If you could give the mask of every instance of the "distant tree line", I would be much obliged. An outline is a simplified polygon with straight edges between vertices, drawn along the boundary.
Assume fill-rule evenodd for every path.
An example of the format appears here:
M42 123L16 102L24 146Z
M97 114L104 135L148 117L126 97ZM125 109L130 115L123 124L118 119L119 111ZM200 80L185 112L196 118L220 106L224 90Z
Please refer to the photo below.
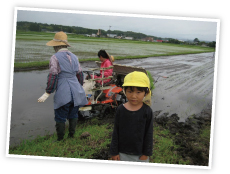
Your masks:
M209 47L216 47L216 42L214 41L210 42L207 44Z
M201 41L200 42L198 38L195 38L194 40L194 44L195 43L198 45L202 45L206 44L205 42ZM213 41L208 43L207 42L207 46L212 47L216 47L216 43L217 42Z
M52 32L59 31L63 31L68 33L83 34L97 34L98 30L96 29L91 29L75 26L67 26L51 24L35 23L31 22L27 22L19 21L21 22L17 22L17 30L30 31L35 31L39 32L44 31L48 31ZM135 39L141 39L147 37L154 37L152 36L146 35L142 33L138 33L130 31L121 31L117 30L111 31L113 30L108 30L106 31L101 29L101 35L105 36L108 34L115 34L118 36L128 37L132 37Z
M92 34L96 34L98 33L98 29L91 29L75 26L67 26L52 24L37 23L31 22L19 21L21 22L17 22L17 30L26 31L37 31L35 32L47 31L54 32L59 31L63 31L69 33L79 34L81 35ZM192 41L190 42L186 42L171 38L166 38L162 39L161 37L152 36L141 33L138 33L131 31L110 30L104 30L100 29L100 35L103 36L107 36L107 34L116 34L117 36L126 37L133 37L134 40L138 40L149 37L153 37L155 41L156 40L163 40L163 42L178 44L186 44L205 45L210 47L214 47L216 46L216 42L209 42L207 43L202 41L201 43L198 38L195 38L192 43Z
M112 34L116 34L118 36L132 37L136 40L141 39L148 37L156 37L154 36L150 36L142 33L138 33L130 31L126 31L126 32L118 30L115 30L111 31L113 30L108 30L107 33Z
M171 38L168 38L167 43L181 44L194 45L198 45L203 46L214 47L215 49L216 45L216 42L215 41L209 42L201 41L200 42L198 38L196 38L192 41L183 41ZM165 40L164 42L166 42Z
M169 43L181 44L182 42L176 39L170 38L168 40Z

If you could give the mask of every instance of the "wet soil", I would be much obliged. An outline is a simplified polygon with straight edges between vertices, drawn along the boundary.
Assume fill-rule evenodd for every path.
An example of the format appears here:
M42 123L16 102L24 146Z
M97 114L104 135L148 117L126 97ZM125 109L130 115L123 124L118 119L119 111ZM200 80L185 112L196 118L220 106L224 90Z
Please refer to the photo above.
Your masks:
M204 53L200 54L196 54L173 56L152 57L144 59L115 60L115 63L142 67L150 71L154 79L158 79L153 92L151 109L155 112L158 111L160 115L165 115L170 116L174 114L178 116L180 122L185 122L188 117L194 114L196 115L208 107L212 108L213 101L212 100L215 57L213 57L213 53ZM52 93L45 103L38 103L37 99L45 92L48 69L40 71L36 70L37 71L16 72L14 73L12 105L10 135L10 146L19 144L24 139L32 139L39 135L43 136L47 134L55 133L53 103L53 95ZM81 65L83 70L96 67L95 62L82 62ZM162 78L162 76L166 76L170 78Z
M204 129L209 129L210 131L211 125L211 115L212 111L211 108L206 108L208 109L204 109L201 113L194 115L191 116L186 119L185 122L178 122L179 118L177 114L173 114L169 116L163 115L158 116L156 111L155 120L156 124L160 125L164 128L169 130L172 135L174 135L173 138L174 143L179 146L179 148L173 149L177 154L181 155L184 160L188 160L190 163L190 165L193 165L208 166L209 162L209 154L210 140L210 136L202 137L201 134Z

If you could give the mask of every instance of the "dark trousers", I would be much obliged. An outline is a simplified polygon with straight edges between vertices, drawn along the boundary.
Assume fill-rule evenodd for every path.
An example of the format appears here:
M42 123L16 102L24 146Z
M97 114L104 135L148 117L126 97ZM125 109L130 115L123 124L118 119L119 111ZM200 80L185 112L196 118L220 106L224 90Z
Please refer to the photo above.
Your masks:
M55 125L57 133L58 139L58 141L62 140L64 138L65 132L65 124L67 118L69 121L69 132L68 137L73 137L75 132L75 129L77 124L78 112L79 108L78 106L74 107L74 105L73 100L65 105L59 108L54 110L55 114L55 117L56 125Z
M64 123L66 122L66 119L71 119L78 118L78 114L79 106L75 106L74 108L74 104L72 100L71 102L70 102L63 106L59 108L54 110L55 114L55 121L61 123L59 122Z

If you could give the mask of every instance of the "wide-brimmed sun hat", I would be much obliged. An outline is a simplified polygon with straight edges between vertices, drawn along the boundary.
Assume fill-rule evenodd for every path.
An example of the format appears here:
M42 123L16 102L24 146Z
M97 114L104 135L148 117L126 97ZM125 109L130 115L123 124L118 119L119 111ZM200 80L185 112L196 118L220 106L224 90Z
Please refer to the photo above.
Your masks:
M54 37L53 40L50 41L45 44L48 46L59 46L63 45L70 46L67 40L67 36L66 33L65 33L62 31L58 32L57 32Z

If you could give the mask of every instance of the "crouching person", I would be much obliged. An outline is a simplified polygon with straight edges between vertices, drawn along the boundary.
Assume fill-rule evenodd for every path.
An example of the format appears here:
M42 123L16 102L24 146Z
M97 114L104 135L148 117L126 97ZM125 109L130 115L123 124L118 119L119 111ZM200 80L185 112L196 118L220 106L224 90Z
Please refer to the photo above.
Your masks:
M150 94L150 83L148 78L145 73L135 71L130 73L125 77L123 86L124 92L128 100L128 102L119 106L116 113L113 132L112 136L112 140L110 148L110 153L113 160L130 161L149 162L149 158L152 154L153 146L153 116L152 109L148 105L143 102L144 97Z

